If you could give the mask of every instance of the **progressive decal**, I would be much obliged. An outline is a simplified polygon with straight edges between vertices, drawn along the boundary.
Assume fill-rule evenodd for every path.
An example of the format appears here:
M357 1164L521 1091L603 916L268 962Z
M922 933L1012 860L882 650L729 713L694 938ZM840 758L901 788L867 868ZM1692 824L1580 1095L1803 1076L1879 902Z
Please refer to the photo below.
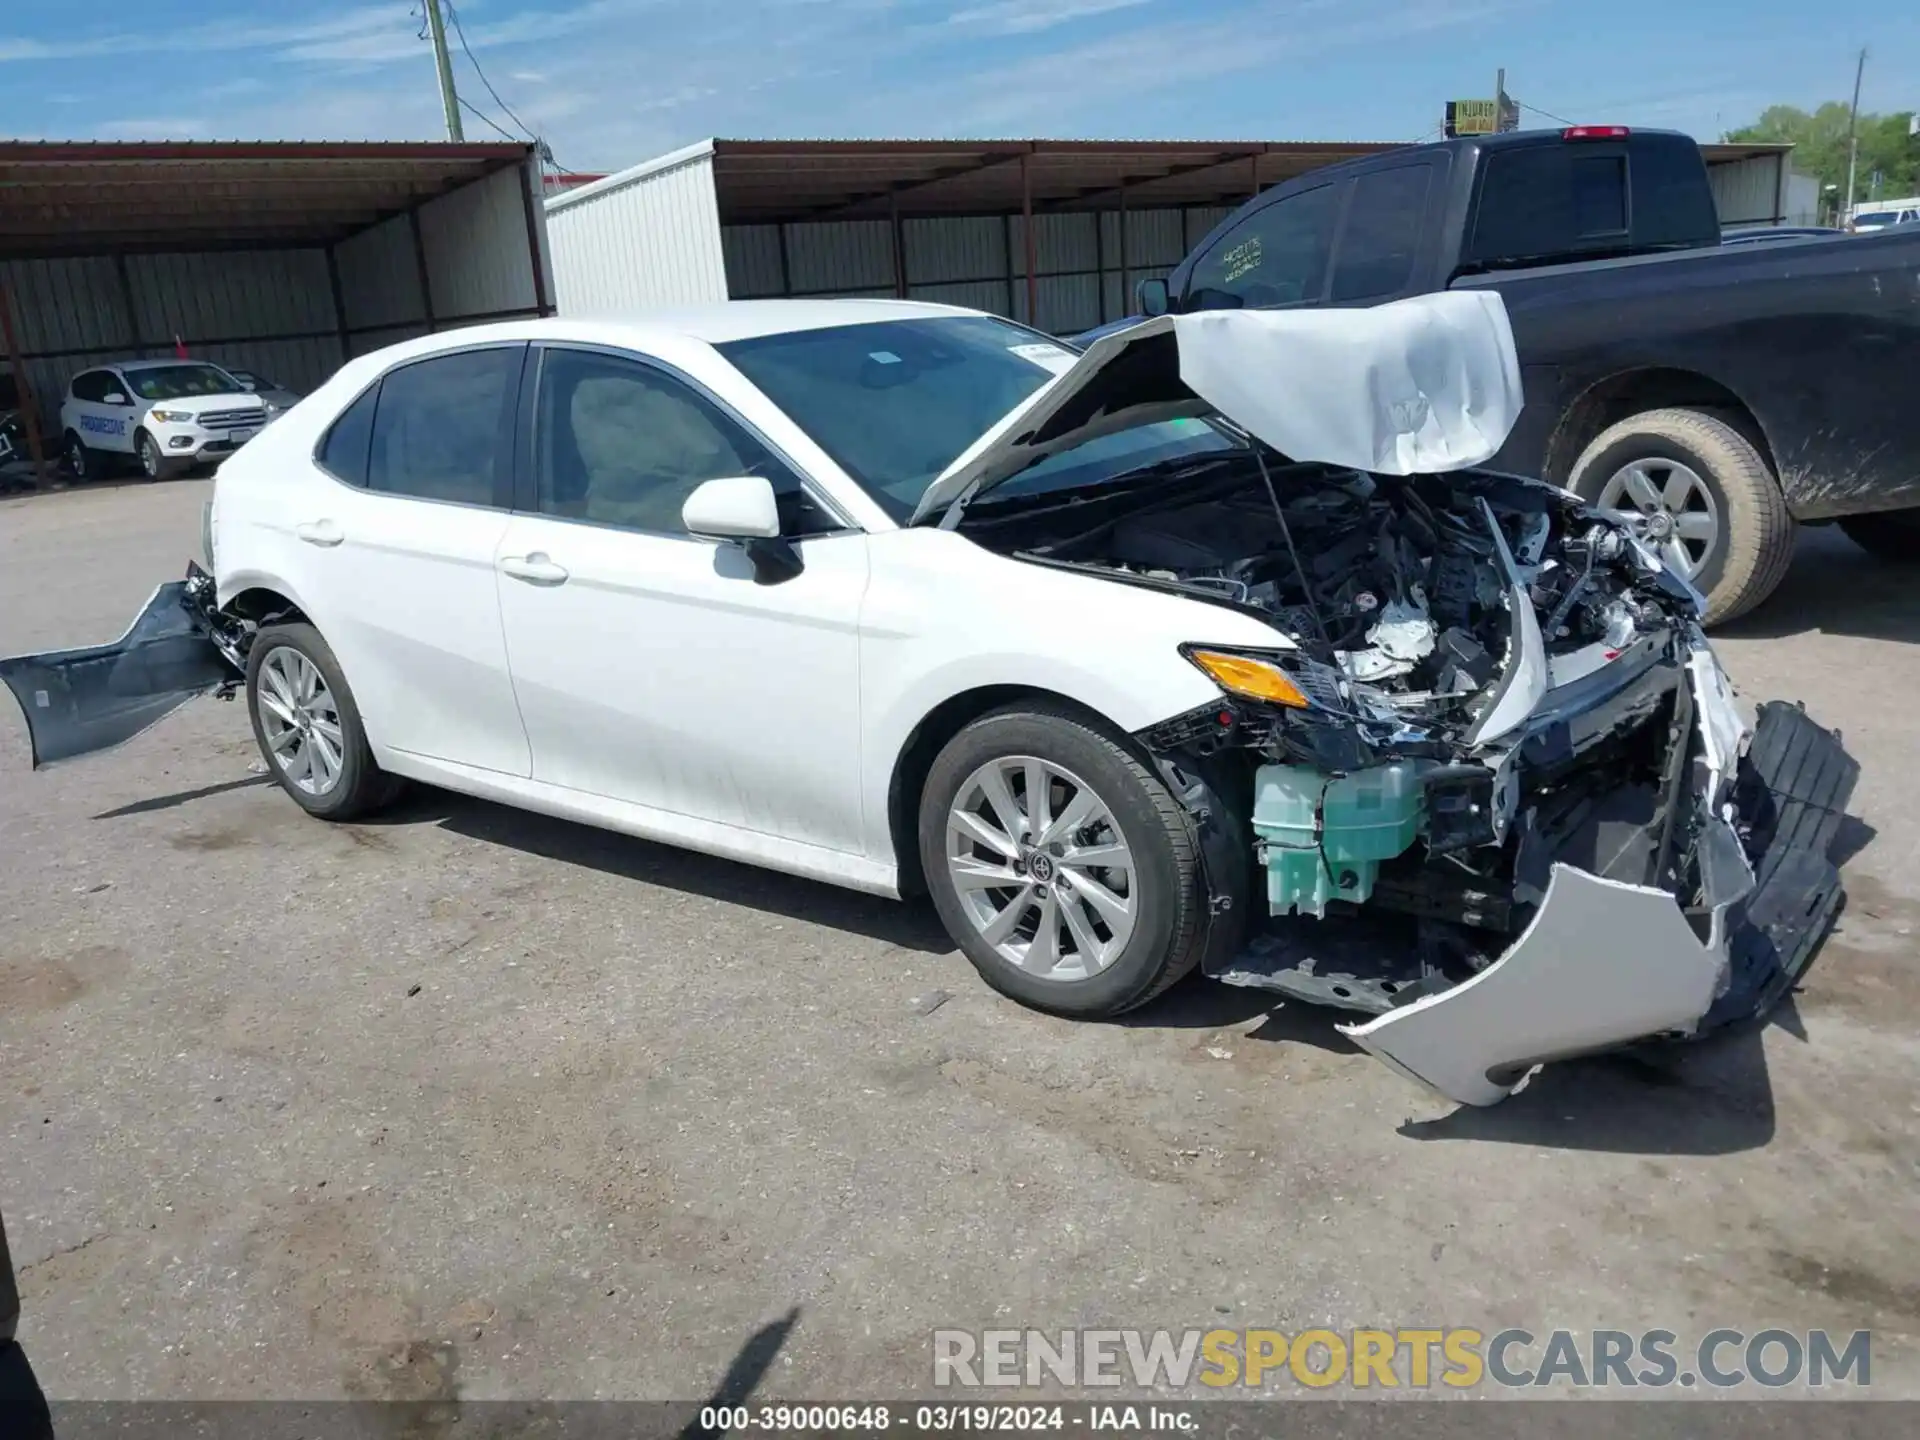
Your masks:
M125 419L82 415L80 419L81 428L90 432L107 435L124 435L126 424Z

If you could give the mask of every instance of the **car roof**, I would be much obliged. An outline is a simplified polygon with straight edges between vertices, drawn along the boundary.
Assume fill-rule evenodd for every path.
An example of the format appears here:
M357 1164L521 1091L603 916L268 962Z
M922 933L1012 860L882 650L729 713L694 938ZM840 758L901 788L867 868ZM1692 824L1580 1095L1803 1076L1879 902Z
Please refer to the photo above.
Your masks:
M134 359L109 361L92 368L99 369L113 369L123 372L133 372L149 369L167 368L183 365L207 365L223 369L216 362L196 357L166 357L153 359Z
M852 324L946 317L980 313L961 308L929 302L866 298L836 298L828 299L777 299L728 301L594 317L590 320L557 318L536 323L566 333L585 325L622 328L647 337L667 335L714 344Z

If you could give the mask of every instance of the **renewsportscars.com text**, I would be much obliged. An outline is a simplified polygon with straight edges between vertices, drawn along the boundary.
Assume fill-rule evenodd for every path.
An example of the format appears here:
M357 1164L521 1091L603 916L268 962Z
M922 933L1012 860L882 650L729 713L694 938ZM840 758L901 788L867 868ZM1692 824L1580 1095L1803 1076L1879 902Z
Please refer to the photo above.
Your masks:
M1668 1330L1531 1331L1513 1328L1492 1332L1462 1328L1309 1329L1291 1335L1277 1330L937 1330L931 1335L934 1385L965 1388L1064 1386L1071 1389L1130 1386L1142 1390L1276 1386L1291 1383L1311 1388L1391 1389L1560 1387L1622 1389L1871 1386L1871 1332L1714 1329L1689 1342Z

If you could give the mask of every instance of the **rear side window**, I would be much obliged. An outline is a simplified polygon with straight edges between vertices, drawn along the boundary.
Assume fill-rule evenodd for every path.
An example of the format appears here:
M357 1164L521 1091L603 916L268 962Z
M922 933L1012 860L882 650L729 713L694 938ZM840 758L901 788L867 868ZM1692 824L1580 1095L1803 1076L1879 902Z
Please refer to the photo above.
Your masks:
M1424 219L1432 167L1424 163L1369 173L1356 180L1333 271L1331 297L1334 302L1354 301L1396 294L1409 288Z
M489 506L503 504L510 462L503 434L507 397L518 381L523 346L468 351L419 361L390 372L382 382L373 421L366 482L372 491L445 502Z
M1574 154L1572 145L1549 145L1492 152L1485 158L1481 194L1468 258L1484 264L1544 259L1588 249L1626 245L1627 194L1624 156L1618 153Z
M1710 187L1697 148L1683 137L1646 137L1627 144L1548 143L1487 153L1471 241L1462 259L1487 268L1521 262L1546 262L1598 251L1645 251L1717 242L1719 230Z
M1340 192L1336 185L1325 185L1263 205L1222 237L1194 267L1185 302L1194 309L1220 304L1253 307L1293 304L1319 299L1323 288Z
M337 479L354 486L365 488L368 482L368 467L376 404L380 387L376 385L366 391L338 417L323 439L316 456L320 465Z

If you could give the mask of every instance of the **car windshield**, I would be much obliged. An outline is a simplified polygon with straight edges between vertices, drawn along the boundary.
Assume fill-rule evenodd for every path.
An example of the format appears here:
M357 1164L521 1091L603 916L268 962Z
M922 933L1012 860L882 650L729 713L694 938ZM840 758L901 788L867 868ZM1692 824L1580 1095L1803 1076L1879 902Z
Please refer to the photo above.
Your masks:
M235 393L243 388L232 376L211 364L182 364L131 370L124 376L136 395L143 400L160 401L202 396Z
M720 352L833 458L897 521L910 516L931 482L983 433L1074 360L1074 351L1032 330L993 317L958 315L851 325L786 333L721 344ZM1004 488L1022 493L1086 484L1179 456L1234 448L1238 443L1206 423L1174 421L1142 426L1098 439L1037 463Z

